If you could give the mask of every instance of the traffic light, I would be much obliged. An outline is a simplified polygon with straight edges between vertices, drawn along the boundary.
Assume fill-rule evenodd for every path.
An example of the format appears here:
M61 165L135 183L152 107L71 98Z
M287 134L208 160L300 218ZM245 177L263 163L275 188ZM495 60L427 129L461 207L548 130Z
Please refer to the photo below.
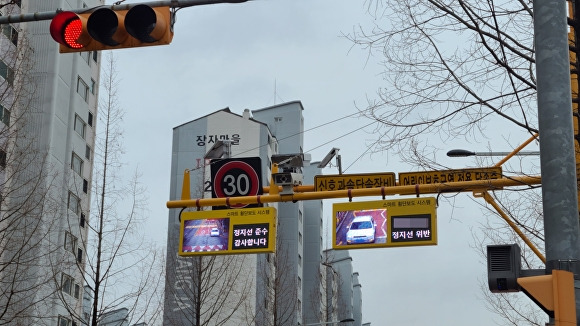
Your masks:
M487 249L488 283L490 291L495 293L508 292L515 292L519 291L517 280L521 272L521 252L520 247L516 244L509 245L488 245Z
M173 25L172 14L169 7L152 7L141 4L135 6L128 10L112 10L108 8L98 9L91 13L83 13L79 14L68 11L58 13L52 20L50 26L50 34L56 42L60 43L60 52L64 53L116 49L169 44L173 37Z
M556 326L572 325L576 325L576 312L574 286L574 276L572 272L560 270L552 270L552 275L546 275L526 277L521 277L516 280L520 286L523 292L529 297L554 319Z
M574 273L562 270L552 270L550 275L546 275L546 269L526 270L521 269L521 250L517 244L509 245L487 245L488 282L491 292L500 293L522 291L550 316L554 318L555 326L569 326L576 325L576 310L574 282Z

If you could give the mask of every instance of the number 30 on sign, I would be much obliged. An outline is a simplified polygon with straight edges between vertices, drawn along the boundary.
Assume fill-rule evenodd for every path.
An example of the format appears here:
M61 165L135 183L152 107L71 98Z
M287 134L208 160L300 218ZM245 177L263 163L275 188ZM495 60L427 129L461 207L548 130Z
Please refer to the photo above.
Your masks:
M261 159L258 157L251 157L249 158L241 158L215 159L211 161L212 195L213 198L219 198L243 196L254 196L262 194L261 165ZM242 205L236 206L233 208L252 207L257 207L262 205ZM213 209L223 209L227 207L215 207Z

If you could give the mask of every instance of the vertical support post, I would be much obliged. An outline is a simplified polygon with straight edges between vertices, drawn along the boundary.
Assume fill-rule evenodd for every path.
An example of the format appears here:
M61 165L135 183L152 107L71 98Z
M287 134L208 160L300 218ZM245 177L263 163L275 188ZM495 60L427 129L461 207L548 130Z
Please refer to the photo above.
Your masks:
M190 182L190 170L188 169L187 168L184 172L184 174L182 188L181 200L189 200L191 199Z
M577 264L580 254L578 207L578 199L572 117L572 109L570 77L570 66L568 46L567 27L566 2L559 0L535 0L534 5L534 23L539 130L540 136L540 151L545 238L547 269L567 269L575 274L578 279ZM579 290L576 288L576 310L580 307L578 300L580 296Z
M580 70L580 63L578 59L580 52L580 44L578 44L580 28L580 13L577 9L579 4L579 0L568 0L568 12L570 29L568 34L570 65L570 72L571 90L572 102L573 122L576 166L577 180L577 189L580 189L580 181L577 179L580 174L580 117L578 108L580 99L579 96L580 90L578 81L578 77ZM578 202L580 208L580 191L579 193Z

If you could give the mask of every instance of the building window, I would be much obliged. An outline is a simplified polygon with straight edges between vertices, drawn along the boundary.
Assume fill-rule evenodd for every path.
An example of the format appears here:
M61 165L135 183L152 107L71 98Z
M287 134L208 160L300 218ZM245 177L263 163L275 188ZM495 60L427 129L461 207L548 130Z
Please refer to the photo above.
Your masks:
M86 217L84 213L81 213L80 221L79 223L80 227L84 227L83 228L85 227L85 223Z
M83 261L83 250L81 248L77 248L77 261L78 263L82 263Z
M86 145L85 156L86 159L90 161L91 159L91 147L88 145Z
M6 166L7 153L3 150L0 150L0 166L1 168L5 168Z
M84 121L77 115L75 115L75 119L74 126L75 131L84 139L85 139L86 131L86 125Z
M85 81L79 76L77 80L77 92L87 103L88 101L89 88Z
M95 63L98 62L98 53L97 51L93 51L93 60Z
M7 65L4 61L0 60L0 76L1 76L7 81L9 85L12 85L14 78L14 72L12 68Z
M90 54L87 52L79 52L80 55L83 60L89 64L90 62Z
M58 319L58 326L72 326L71 321L71 320L62 316L59 316Z
M68 208L74 212L78 215L80 212L80 201L79 197L78 197L71 192L69 192L68 201Z
M302 257L299 253L298 255L298 264L301 268L302 264Z
M64 273L62 273L61 286L61 292L66 293L78 299L80 298L80 285L74 282L74 278ZM70 319L68 322L70 323Z
M79 299L80 295L80 285L78 284L74 284L74 297L77 299Z
M302 281L300 277L298 275L297 281L298 279L298 289L301 289L302 287Z
M62 273L61 286L61 292L66 293L70 295L73 295L74 281L74 279L70 276L64 273Z
M6 25L2 25L2 33L15 45L17 45L18 41L18 31L8 24L4 24Z
M301 245L302 243L302 234L300 231L298 235L298 240Z
M91 78L90 92L94 95L95 95L96 89L96 84L95 80Z
M88 193L88 181L85 179L83 179L83 191L85 194Z
M4 107L5 106L0 105L0 121L1 121L7 126L11 125L10 124L10 111Z
M72 155L71 164L71 168L80 176L84 175L83 174L83 169L84 163L82 159L73 152Z
M76 249L77 243L77 237L73 236L69 231L65 232L65 241L64 246L65 250L72 252L74 254Z
M92 112L88 112L88 125L92 127L93 125L93 116Z

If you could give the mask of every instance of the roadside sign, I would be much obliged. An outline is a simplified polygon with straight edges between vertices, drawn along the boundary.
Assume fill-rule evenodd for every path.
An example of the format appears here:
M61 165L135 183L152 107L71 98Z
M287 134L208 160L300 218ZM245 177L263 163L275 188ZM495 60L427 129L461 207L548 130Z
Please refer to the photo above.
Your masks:
M261 161L260 157L250 157L248 158L239 158L215 159L211 161L212 198L221 198L243 196L254 196L262 194ZM251 207L258 207L262 205L255 204L253 205L241 205L233 206L234 208ZM212 208L215 210L220 209L226 209L230 207L221 206Z
M333 249L346 249L412 246L437 245L436 199L432 197L416 198L359 202L339 203L333 204Z
M349 174L345 175L341 174L337 175L318 175L314 177L314 181L315 191L329 191L351 189L376 188L395 186L395 173L391 172L384 173L354 174Z
M182 212L181 221L178 256L184 256L235 254L264 253L270 253L275 252L276 234L276 209L272 207L261 207L259 208L251 208L209 211Z
M500 179L502 178L502 171L501 167L490 167L486 168L475 168L465 169L449 170L431 171L411 172L399 173L399 185L401 186L421 184L432 184L452 182Z

